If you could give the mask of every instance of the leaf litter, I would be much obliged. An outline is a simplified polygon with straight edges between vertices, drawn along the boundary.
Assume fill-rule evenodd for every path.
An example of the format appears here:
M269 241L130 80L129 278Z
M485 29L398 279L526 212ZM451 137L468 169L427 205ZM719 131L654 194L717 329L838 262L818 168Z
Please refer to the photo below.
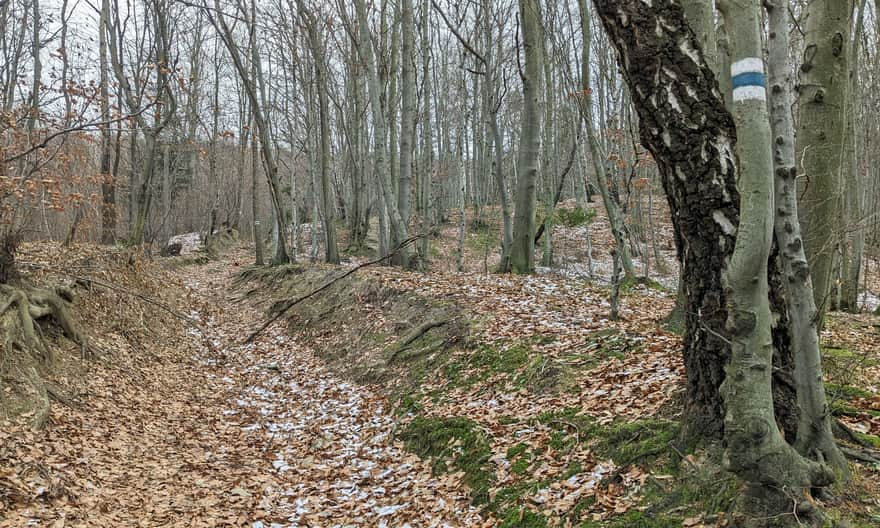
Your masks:
M90 272L164 300L199 322L194 328L122 296L98 289L83 296L84 316L107 357L86 365L86 385L68 384L81 406L53 405L49 428L39 433L28 430L22 421L5 420L0 428L0 526L357 526L495 526L502 521L493 513L474 506L460 471L435 472L430 462L407 452L394 434L413 417L395 418L383 387L355 384L337 375L310 349L309 335L278 323L250 344L239 344L265 315L259 305L227 296L232 274L250 257L239 248L219 261L169 271L140 260L108 267L92 266ZM462 273L417 274L381 267L362 272L391 287L451 301L467 309L477 323L478 342L503 348L528 335L532 353L551 363L581 365L600 346L623 344L623 351L580 370L564 392L514 388L498 373L470 385L451 387L445 379L426 380L421 392L443 391L443 398L421 398L425 416L460 416L473 420L488 437L493 480L487 494L493 501L514 485L537 482L516 504L521 518L527 509L543 513L555 525L571 525L570 514L589 496L588 518L601 521L639 507L639 491L648 479L667 479L663 469L616 463L582 438L582 416L601 426L660 415L675 420L683 375L679 357L680 339L662 330L657 322L671 307L670 295L641 286L622 298L623 321L608 321L607 291L573 279L549 275L526 277ZM860 317L864 332L832 321L827 339L856 347L876 331L870 318ZM528 455L528 476L518 470L510 448L521 444ZM32 248L31 259L59 262L58 248ZM879 426L872 418L849 422L876 434ZM377 306L376 317L362 324L377 327L387 324ZM96 260L96 249L80 248L83 262ZM560 428L576 442L558 446ZM613 328L600 342L584 338ZM342 348L330 332L319 338ZM576 415L559 414L560 409L579 409ZM704 525L696 516L687 525Z

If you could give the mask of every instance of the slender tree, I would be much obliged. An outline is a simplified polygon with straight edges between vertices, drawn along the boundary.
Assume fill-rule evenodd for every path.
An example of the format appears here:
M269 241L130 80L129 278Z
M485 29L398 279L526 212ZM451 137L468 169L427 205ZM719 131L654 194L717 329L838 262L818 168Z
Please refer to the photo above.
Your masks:
M541 131L540 91L542 66L542 36L539 7L536 0L519 0L519 13L521 22L524 62L524 67L520 72L523 88L523 105L521 115L521 125L520 142L517 160L517 176L516 203L510 264L513 272L524 274L532 273L534 269L534 244L537 178Z

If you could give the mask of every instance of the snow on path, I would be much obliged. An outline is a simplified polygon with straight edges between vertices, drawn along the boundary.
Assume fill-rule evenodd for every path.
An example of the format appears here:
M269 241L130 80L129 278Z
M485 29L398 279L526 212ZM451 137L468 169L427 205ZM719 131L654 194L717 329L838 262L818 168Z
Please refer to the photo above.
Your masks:
M429 466L393 441L395 422L383 398L369 389L341 380L328 371L309 350L286 335L279 324L271 327L250 344L239 344L262 319L263 311L245 302L231 302L227 289L232 277L228 261L181 269L188 292L212 308L191 314L203 322L200 330L190 330L194 337L200 337L204 343L196 360L215 370L214 375L234 390L223 413L230 424L237 425L265 450L265 471L273 476L260 502L261 520L251 520L252 528L315 526L372 526L429 527L480 526L485 522L469 504L466 487L453 475L432 476Z

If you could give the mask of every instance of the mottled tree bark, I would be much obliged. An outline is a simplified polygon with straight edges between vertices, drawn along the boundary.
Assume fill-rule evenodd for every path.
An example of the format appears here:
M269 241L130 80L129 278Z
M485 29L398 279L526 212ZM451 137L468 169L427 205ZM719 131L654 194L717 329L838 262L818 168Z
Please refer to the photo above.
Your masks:
M670 0L655 0L649 5L639 1L594 0L610 38L620 53L619 60L641 119L641 141L651 151L659 167L672 214L683 271L687 318L684 348L688 384L685 414L685 433L709 439L724 436L727 466L748 484L748 496L742 504L750 525L761 525L760 515L780 515L793 523L792 502L813 486L828 486L835 478L827 466L802 457L784 438L775 421L772 379L771 289L768 280L768 264L773 238L773 201L771 139L763 76L758 0L748 0L730 23L734 114L727 112L717 85L678 4ZM749 132L737 138L736 127Z
M415 40L414 31L414 17L412 0L400 0L401 30L401 58L402 70L400 87L401 91L401 122L399 144L399 164L397 198L397 203L401 221L408 226L410 215L410 209L412 188L414 135L416 116L415 74L414 51ZM391 258L394 264L407 267L409 258L408 252L399 251ZM395 244L400 244L404 240L396 240Z
M703 58L679 8L665 1L650 8L637 1L594 0L595 5L610 38L620 53L620 62L640 119L641 141L656 160L671 211L682 274L685 305L684 359L687 379L684 432L686 438L720 439L723 432L723 408L719 390L730 353L725 327L727 316L726 296L720 276L733 252L739 213L733 156L736 133L732 118L725 108L712 71ZM670 28L657 23L661 17L666 21Z

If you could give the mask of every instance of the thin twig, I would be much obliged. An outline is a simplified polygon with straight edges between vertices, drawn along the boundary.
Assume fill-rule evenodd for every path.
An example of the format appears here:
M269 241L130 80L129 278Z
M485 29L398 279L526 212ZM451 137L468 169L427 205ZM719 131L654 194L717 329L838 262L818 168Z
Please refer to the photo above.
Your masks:
M145 112L157 103L151 103L138 111L121 117L99 122L91 122L60 130L48 135L39 143L33 145L24 151L2 160L2 163L11 163L33 152L47 147L52 140L56 138L73 132L89 130L89 129L98 128L126 120L139 115Z
M351 269L339 276L329 281L320 287L302 296L287 302L271 317L267 320L255 331L246 338L241 344L251 343L254 339L271 325L283 316L294 306L314 296L328 288L337 282L349 276L363 268L382 262L389 259L414 242L429 235L430 234L419 234L406 239L390 252L382 257L363 263Z
M200 326L198 321L177 311L165 303L151 298L137 292L132 291L111 283L101 281L91 277L75 275L53 267L30 262L19 262L18 264L42 269L70 277L76 280L93 284L135 297L147 303L161 308L176 317L185 321L193 326L198 327Z

